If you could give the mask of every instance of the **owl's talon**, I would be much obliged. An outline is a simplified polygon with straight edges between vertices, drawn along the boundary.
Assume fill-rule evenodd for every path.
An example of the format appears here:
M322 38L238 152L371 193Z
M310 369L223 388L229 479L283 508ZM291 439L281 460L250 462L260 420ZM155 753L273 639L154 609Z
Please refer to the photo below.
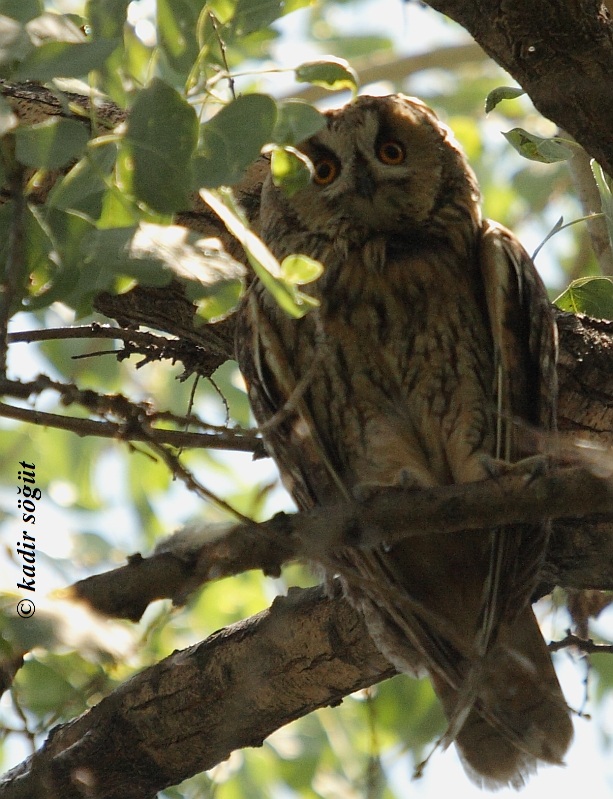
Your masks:
M549 463L549 457L540 454L529 456L513 463L510 463L501 459L494 458L484 453L480 458L481 463L488 476L496 481L505 475L516 474L524 475L528 485L547 471Z
M479 460L488 477L496 481L506 474L513 465L501 459L499 459L484 453L479 456Z
M407 490L417 488L420 486L419 481L415 477L410 471L409 469L404 468L399 471L398 476L398 486L403 489Z
M527 485L530 485L534 480L543 475L548 471L550 460L547 456L539 454L538 455L530 456L519 461L513 464L511 470L513 472L523 473L525 477Z

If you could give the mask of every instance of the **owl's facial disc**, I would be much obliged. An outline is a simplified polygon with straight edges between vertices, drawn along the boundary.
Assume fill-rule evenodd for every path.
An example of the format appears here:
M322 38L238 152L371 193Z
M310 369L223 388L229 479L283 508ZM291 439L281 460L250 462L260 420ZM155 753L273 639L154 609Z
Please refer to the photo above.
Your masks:
M313 163L313 176L310 184L295 194L288 203L299 217L306 220L317 230L325 229L332 239L349 236L352 241L374 234L406 235L413 237L435 229L445 230L445 210L463 202L472 209L475 221L479 218L477 188L462 154L447 128L420 102L396 96L379 98L364 96L338 111L327 112L327 126L298 146Z

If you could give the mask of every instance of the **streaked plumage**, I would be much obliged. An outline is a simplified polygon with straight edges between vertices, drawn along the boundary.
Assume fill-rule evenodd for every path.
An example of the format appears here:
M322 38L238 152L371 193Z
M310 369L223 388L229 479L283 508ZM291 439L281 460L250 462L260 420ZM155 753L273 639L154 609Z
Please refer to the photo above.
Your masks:
M397 95L388 97L362 97L342 109L327 113L327 127L301 146L316 167L313 182L290 199L266 179L257 230L279 260L291 253L305 253L326 265L324 275L307 289L321 302L319 308L298 321L288 318L256 279L247 293L239 319L237 350L254 411L286 485L301 509L328 504L354 495L365 499L381 487L417 488L487 479L494 462L514 463L529 453L520 448L520 424L552 430L555 424L555 328L545 290L527 254L510 231L481 218L476 179L450 132L421 101ZM449 720L448 737L456 741L467 770L476 782L492 789L508 783L519 787L539 761L561 762L572 735L572 725L548 653L529 604L547 542L547 527L537 525L432 537L418 537L369 553L346 550L326 566L343 577L348 597L364 614L370 634L387 658L404 672L428 671Z

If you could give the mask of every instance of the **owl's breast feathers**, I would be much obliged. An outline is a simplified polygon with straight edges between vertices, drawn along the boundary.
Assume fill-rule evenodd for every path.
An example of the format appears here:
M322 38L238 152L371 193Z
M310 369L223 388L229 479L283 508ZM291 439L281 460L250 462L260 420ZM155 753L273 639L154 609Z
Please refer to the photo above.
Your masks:
M422 246L417 257L402 251L397 239L387 259L384 241L349 253L341 265L332 254L316 295L322 305L299 321L289 319L261 286L255 285L250 301L266 341L258 346L285 350L279 374L266 376L265 382L272 406L291 396L298 382L305 380L295 419L301 448L305 446L305 436L311 434L348 492L357 484L397 485L400 480L426 486L479 479L486 475L478 455L493 451L495 438L494 355L484 296L477 267L468 258L458 261L453 251L440 247L430 253ZM336 482L325 492L327 502L339 494ZM287 417L278 432L286 444ZM267 434L274 450L275 430ZM324 501L321 489L316 492L317 501Z

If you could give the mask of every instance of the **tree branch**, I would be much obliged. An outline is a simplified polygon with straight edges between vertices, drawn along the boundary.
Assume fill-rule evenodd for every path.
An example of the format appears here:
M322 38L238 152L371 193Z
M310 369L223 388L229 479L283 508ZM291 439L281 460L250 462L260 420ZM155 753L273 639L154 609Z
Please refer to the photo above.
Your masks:
M40 750L1 779L0 794L4 799L154 799L156 792L226 759L235 748L260 745L277 728L320 707L339 704L344 696L396 673L375 648L358 614L342 598L326 599L321 588L305 590L292 589L287 597L276 599L270 609L216 633L203 642L174 654L129 680L88 712L69 723L56 727Z
M567 162L574 188L586 219L586 226L592 250L602 274L613 276L613 256L605 218L599 214L602 204L597 185L590 166L591 159L583 149L576 148L572 156ZM560 136L568 138L568 134L561 131Z
M78 404L93 414L105 417L103 421L66 416L7 404L0 401L0 416L69 431L81 436L89 435L126 441L148 442L152 447L169 445L179 448L196 448L219 449L250 452L263 454L262 442L255 431L209 425L193 415L182 417L166 412L156 411L146 403L137 403L120 394L108 395L99 394L89 389L83 390L72 384L61 383L41 374L34 381L24 382L0 379L0 391L2 395L26 399L50 389L58 393L64 405ZM208 432L188 432L155 427L160 421L180 426L196 426ZM111 421L107 416L113 416L121 421Z
M573 634L569 631L563 640L550 642L548 649L552 652L555 652L565 648L575 648L587 654L602 653L609 654L613 654L613 645L603 644L598 644L590 639L585 639Z
M494 60L515 78L528 94L539 111L573 136L603 167L609 175L613 175L613 140L610 133L613 116L613 27L610 14L600 0L452 0L426 0L428 5L462 25Z
M283 563L298 558L325 564L334 551L347 547L371 549L385 542L389 544L417 535L439 535L517 523L527 523L548 518L588 518L598 514L613 514L613 462L611 454L595 459L594 468L601 473L607 469L606 478L582 467L565 469L531 478L519 473L481 482L414 491L387 490L372 498L366 504L346 503L295 514L280 513L268 522L209 527L192 525L163 541L150 558L132 557L127 566L77 582L71 590L77 598L85 600L96 610L108 615L138 620L149 602L159 598L172 598L176 604L182 604L189 593L206 582L257 568L268 574L278 575ZM556 585L577 587L573 565L567 557L558 563L554 549L544 574L556 574ZM582 588L613 589L613 549L609 546L606 559L590 584L581 584Z
M361 61L352 62L352 66L357 73L360 84L363 86L380 81L391 81L398 84L413 74L432 69L457 70L465 65L477 65L488 60L481 47L471 42L471 43L442 47L436 50L411 55L400 58L385 56L370 56ZM314 85L298 85L288 97L297 98L314 103L330 96L330 90Z

